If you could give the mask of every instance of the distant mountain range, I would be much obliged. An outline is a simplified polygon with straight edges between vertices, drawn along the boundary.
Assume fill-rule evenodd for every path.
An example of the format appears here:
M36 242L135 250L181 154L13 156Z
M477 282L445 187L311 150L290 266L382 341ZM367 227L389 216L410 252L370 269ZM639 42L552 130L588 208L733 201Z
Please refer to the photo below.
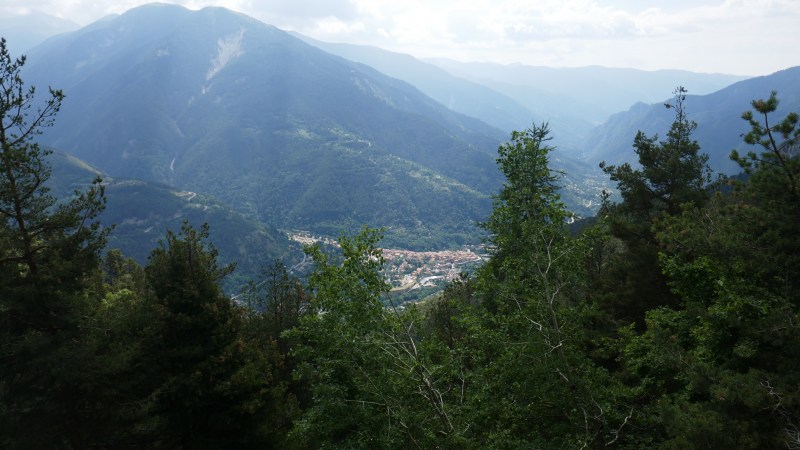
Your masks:
M565 148L573 155L581 153L580 145L586 132L609 118L611 114L625 110L637 102L655 102L665 97L681 84L697 94L710 93L748 77L723 74L706 74L675 70L645 71L633 69L597 67L565 68L538 67L519 64L505 65L490 63L464 63L442 58L418 59L408 55L387 51L377 47L323 42L296 34L301 39L326 51L372 67L388 75L410 83L427 95L453 110L474 117L505 131L525 129L533 123L549 122L553 133L554 143Z
M738 82L716 92L705 95L689 95L686 100L687 117L699 124L693 136L699 143L703 152L709 154L711 167L720 173L735 174L740 168L728 158L732 149L745 147L741 136L749 131L749 126L741 117L742 113L752 109L750 102L757 99L768 99L772 90L777 91L780 103L778 109L771 118L773 124L784 118L787 113L800 111L800 67L794 67L766 76L757 77ZM631 145L638 129L650 136L654 135L665 136L674 118L674 112L662 105L671 100L665 95L664 100L654 104L638 103L626 111L613 115L607 122L588 133L581 147L585 149L587 162L594 164L604 160L610 164L638 161Z
M611 68L596 66L572 68L557 68L525 65L521 64L504 65L492 63L464 63L441 58L427 60L451 73L485 85L515 99L538 115L548 120L562 120L572 124L573 132L585 131L581 126L589 127L600 124L612 114L625 110L636 102L655 102L667 96L680 84L694 94L710 93L747 78L743 76L720 74L707 74L676 70L647 71L624 68Z
M262 238L271 243L270 255L284 254L288 244L275 227L333 235L365 225L387 227L385 245L419 249L450 247L480 239L474 223L485 219L502 180L495 164L497 146L508 138L508 131L548 120L558 149L553 155L553 166L565 171L563 194L568 205L584 217L593 213L600 191L610 183L596 167L600 159L616 162L632 159L631 144L637 130L665 134L672 117L660 103L679 84L693 93L710 93L745 78L730 75L592 67L568 69L418 59L372 47L325 43L284 32L244 15L218 7L193 11L174 5L150 4L101 20L76 31L52 37L29 51L24 76L27 84L63 89L68 95L55 126L42 135L42 143L81 158L113 177L108 189L144 213L148 204L128 200L143 192L163 200L158 227L201 209L231 216L236 225L222 225L252 235L242 220L261 228ZM788 108L800 96L782 84L759 90L778 78L745 80L711 95L689 97L689 116L701 124L696 137L702 142L727 133L739 140L739 131L728 132L752 98L768 96L770 88L786 94ZM112 208L106 217L132 226L138 220ZM232 242L231 250L263 244ZM737 97L720 94L736 86ZM715 99L702 109L698 99ZM719 165L722 158L712 155L712 162Z
M33 10L22 16L0 16L0 36L8 40L8 47L14 56L24 52L41 43L48 38L58 34L74 31L81 27L77 24L40 11Z

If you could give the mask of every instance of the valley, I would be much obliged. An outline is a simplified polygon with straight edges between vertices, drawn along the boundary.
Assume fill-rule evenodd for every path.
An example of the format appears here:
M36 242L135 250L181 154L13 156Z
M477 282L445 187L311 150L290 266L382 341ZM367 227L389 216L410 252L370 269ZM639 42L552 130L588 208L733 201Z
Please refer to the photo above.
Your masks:
M800 62L790 48L800 19L800 2L699 0L655 5L615 0L555 2L405 2L353 0L334 2L249 2L178 0L149 4L103 0L9 0L18 6L0 6L0 449L564 449L723 449L800 448L800 86ZM79 9L100 12L82 14L85 27L67 20ZM430 52L415 53L414 39L426 40ZM236 3L246 14L216 6L186 7Z
M382 248L381 253L385 261L383 276L391 286L390 296L396 305L415 300L419 300L443 289L446 284L457 279L463 274L470 274L488 257L483 245L466 245L460 250L418 251L391 248ZM317 244L332 248L338 247L336 240L329 237L316 236L307 231L292 231L287 234L291 240L305 246ZM301 263L291 268L296 273L301 273L309 268L310 262L305 258Z
M237 262L239 268L227 288L244 283L270 261L281 258L300 271L310 269L299 248L303 238L276 230L307 230L309 235L332 236L364 226L385 229L386 274L396 296L419 296L480 263L482 232L476 224L486 220L503 179L496 165L496 151L513 130L549 122L550 164L557 170L560 199L578 219L595 215L603 191L614 191L608 176L598 169L598 161L635 162L631 143L637 129L650 133L663 129L670 116L660 103L678 83L687 82L691 92L689 111L701 124L697 133L702 148L710 153L713 169L728 172L727 152L735 145L736 135L723 130L742 125L731 105L745 104L745 98L763 96L763 86L772 85L788 94L788 108L796 107L796 71L753 79L731 75L593 67L561 69L516 65L464 63L441 59L420 59L374 47L324 43L217 7L194 11L176 5L146 5L51 39L29 50L25 74L32 85L59 87L68 94L57 121L41 135L42 143L94 169L58 181L65 192L99 174L108 180L109 205L103 223L118 225L109 242L143 264L165 230L178 228L183 219L211 224L211 235L224 262Z
M384 302L396 306L401 306L405 303L419 301L440 292L447 285L465 275L472 274L488 257L481 246L466 246L460 250L448 250L425 252L419 252L397 249L382 249L382 254L386 261L383 272L385 278L392 287L388 299Z

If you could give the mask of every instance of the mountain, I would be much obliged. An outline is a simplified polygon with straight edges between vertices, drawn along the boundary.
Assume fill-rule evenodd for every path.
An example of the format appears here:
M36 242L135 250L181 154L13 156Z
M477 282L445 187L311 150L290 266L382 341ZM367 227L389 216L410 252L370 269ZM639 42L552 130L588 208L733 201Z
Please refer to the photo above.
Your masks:
M236 263L237 269L226 281L226 287L230 290L236 290L248 279L255 279L266 265L278 258L284 259L288 265L299 260L302 254L298 245L288 240L285 234L272 227L257 223L240 215L214 198L187 191L179 191L165 185L138 180L110 177L76 157L58 152L54 152L47 158L53 169L49 184L56 198L67 198L76 190L86 190L96 176L102 176L107 198L106 210L98 218L104 226L114 226L106 248L118 248L127 256L134 258L139 264L146 264L149 253L165 235L167 229L178 232L183 221L187 220L196 227L205 222L210 225L210 240L218 250L221 264Z
M693 94L711 93L747 77L723 74L706 74L675 70L646 71L622 68L609 68L596 66L573 68L558 68L524 65L520 64L504 65L492 63L465 63L440 58L427 60L453 74L485 85L516 100L539 116L557 123L563 123L562 128L571 129L573 133L583 134L593 127L602 123L612 114L626 110L636 102L654 102L663 99L678 86L682 85ZM576 141L569 141L567 145L574 145Z
M8 47L13 54L25 53L31 48L39 44L51 36L76 30L81 27L73 22L50 15L33 9L26 14L10 16L0 16L0 36L8 40Z
M485 86L456 76L432 64L421 61L409 55L387 51L376 47L323 42L298 34L293 35L319 48L352 61L365 64L385 74L409 83L430 97L454 111L477 118L486 123L506 131L527 129L534 123L540 124L543 120L516 101ZM589 124L576 124L575 120L558 116L548 117L555 150L551 163L555 168L564 172L561 194L571 210L581 216L594 215L600 196L600 192L607 187L604 175L593 165L589 165L575 157L571 148L577 145L580 137L575 129L590 129Z
M351 44L322 42L300 34L294 34L298 38L327 52L371 67L387 75L407 82L438 102L459 113L477 118L486 123L507 132L526 129L534 122L541 122L532 112L513 99L497 92L481 84L457 77L434 65L420 60L410 55L388 51L377 47Z
M770 75L748 79L707 95L689 95L685 101L688 118L697 122L698 127L693 136L699 143L703 152L708 154L711 167L716 171L731 174L739 171L738 165L728 159L730 152L735 148L743 149L742 134L749 132L749 125L740 117L743 112L751 109L751 100L768 98L773 90L778 92L779 108L771 118L772 123L783 119L787 113L800 111L800 67L793 67ZM586 137L582 147L586 150L586 160L593 164L603 160L611 165L626 162L636 163L636 156L631 145L638 129L649 135L665 136L674 118L674 113L662 105L669 100L665 95L664 100L654 104L638 103L626 111L614 115L605 123L592 130Z
M389 240L425 248L443 243L458 244L475 238L474 222L485 218L501 179L494 160L497 147L507 134L474 118L455 113L408 84L366 66L331 55L273 27L219 7L193 11L173 5L150 4L50 40L30 51L24 76L29 85L52 86L65 90L67 97L55 125L42 136L43 142L109 171L109 175L169 184L181 190L210 194L240 212L264 222L336 235L343 229L362 224L388 227Z

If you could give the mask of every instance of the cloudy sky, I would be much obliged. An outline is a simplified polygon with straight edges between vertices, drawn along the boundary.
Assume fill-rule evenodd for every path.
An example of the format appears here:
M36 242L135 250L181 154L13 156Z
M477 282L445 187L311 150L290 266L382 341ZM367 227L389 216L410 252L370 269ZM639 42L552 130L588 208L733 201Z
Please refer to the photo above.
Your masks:
M744 75L762 75L800 64L800 0L172 0L194 10L207 6L223 6L249 15L283 29L293 30L321 40L373 45L422 57L442 56L465 61L488 61L553 66L599 65L650 70L670 68ZM117 14L147 1L137 0L0 0L0 14L9 17L36 9L84 25L107 14Z

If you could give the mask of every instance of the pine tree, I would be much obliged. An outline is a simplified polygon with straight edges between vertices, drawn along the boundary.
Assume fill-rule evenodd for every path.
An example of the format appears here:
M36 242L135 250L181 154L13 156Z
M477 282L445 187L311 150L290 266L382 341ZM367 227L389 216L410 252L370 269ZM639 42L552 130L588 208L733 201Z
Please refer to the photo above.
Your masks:
M769 126L769 116L778 104L774 92L769 100L757 100L751 103L764 122L757 122L752 111L742 115L753 127L744 142L762 146L763 153L750 152L746 157L733 154L750 175L734 189L716 193L704 207L688 207L679 215L666 218L655 227L656 237L667 252L661 253L660 266L667 276L669 288L680 302L647 312L647 330L639 336L629 336L622 360L651 406L654 420L651 424L637 423L664 442L662 448L794 448L800 444L800 375L796 361L800 358L800 329L796 320L800 303L798 259L800 252L800 219L792 179L800 175L797 156L790 151L800 132L794 131L798 115L791 112L783 122Z
M606 269L606 276L599 280L595 290L597 300L617 324L635 322L640 329L644 326L644 313L654 307L672 303L676 300L670 292L658 263L659 246L653 228L654 223L666 217L677 215L688 206L701 206L706 202L708 195L705 189L711 178L711 172L707 164L708 156L701 153L699 144L690 137L698 125L688 119L685 106L686 90L679 86L675 91L675 101L665 105L675 111L675 118L664 140L660 141L657 135L650 137L638 132L633 144L639 161L639 169L627 163L617 166L606 166L604 162L599 165L617 183L622 199L621 203L606 206L601 212L610 233L624 244L625 248Z
M204 224L198 231L185 222L179 235L169 231L165 240L152 252L145 270L147 284L152 295L151 304L156 312L157 325L151 341L144 344L140 366L147 367L152 376L143 383L150 383L148 409L144 412L143 423L155 422L150 446L191 449L232 447L245 448L265 446L278 437L270 427L274 422L280 422L282 390L274 380L273 368L245 343L241 331L244 312L220 290L220 282L234 267L217 265L217 250L207 242L209 228Z
M617 183L623 201L619 206L620 211L631 215L633 220L648 224L662 214L677 215L688 202L701 207L707 197L704 190L706 184L710 182L710 170L707 164L708 156L700 152L699 144L690 137L698 125L693 121L688 120L685 104L687 91L681 86L675 89L675 102L664 104L675 111L675 118L667 134L666 140L659 141L657 135L649 137L640 131L635 138L633 146L638 157L640 168L636 169L627 163L620 166L606 166L604 162L599 166Z
M51 125L64 97L62 91L50 89L48 98L40 102L33 87L26 90L20 74L26 57L11 58L4 39L0 39L0 331L3 340L0 349L0 414L0 445L44 448L61 444L80 445L87 428L85 394L87 388L81 365L87 363L80 348L83 337L81 324L93 300L84 295L89 276L99 264L99 253L105 242L105 233L94 219L104 207L103 189L97 179L93 188L59 203L49 194L46 184L50 176L50 168L46 158L49 153L33 140L45 128Z

